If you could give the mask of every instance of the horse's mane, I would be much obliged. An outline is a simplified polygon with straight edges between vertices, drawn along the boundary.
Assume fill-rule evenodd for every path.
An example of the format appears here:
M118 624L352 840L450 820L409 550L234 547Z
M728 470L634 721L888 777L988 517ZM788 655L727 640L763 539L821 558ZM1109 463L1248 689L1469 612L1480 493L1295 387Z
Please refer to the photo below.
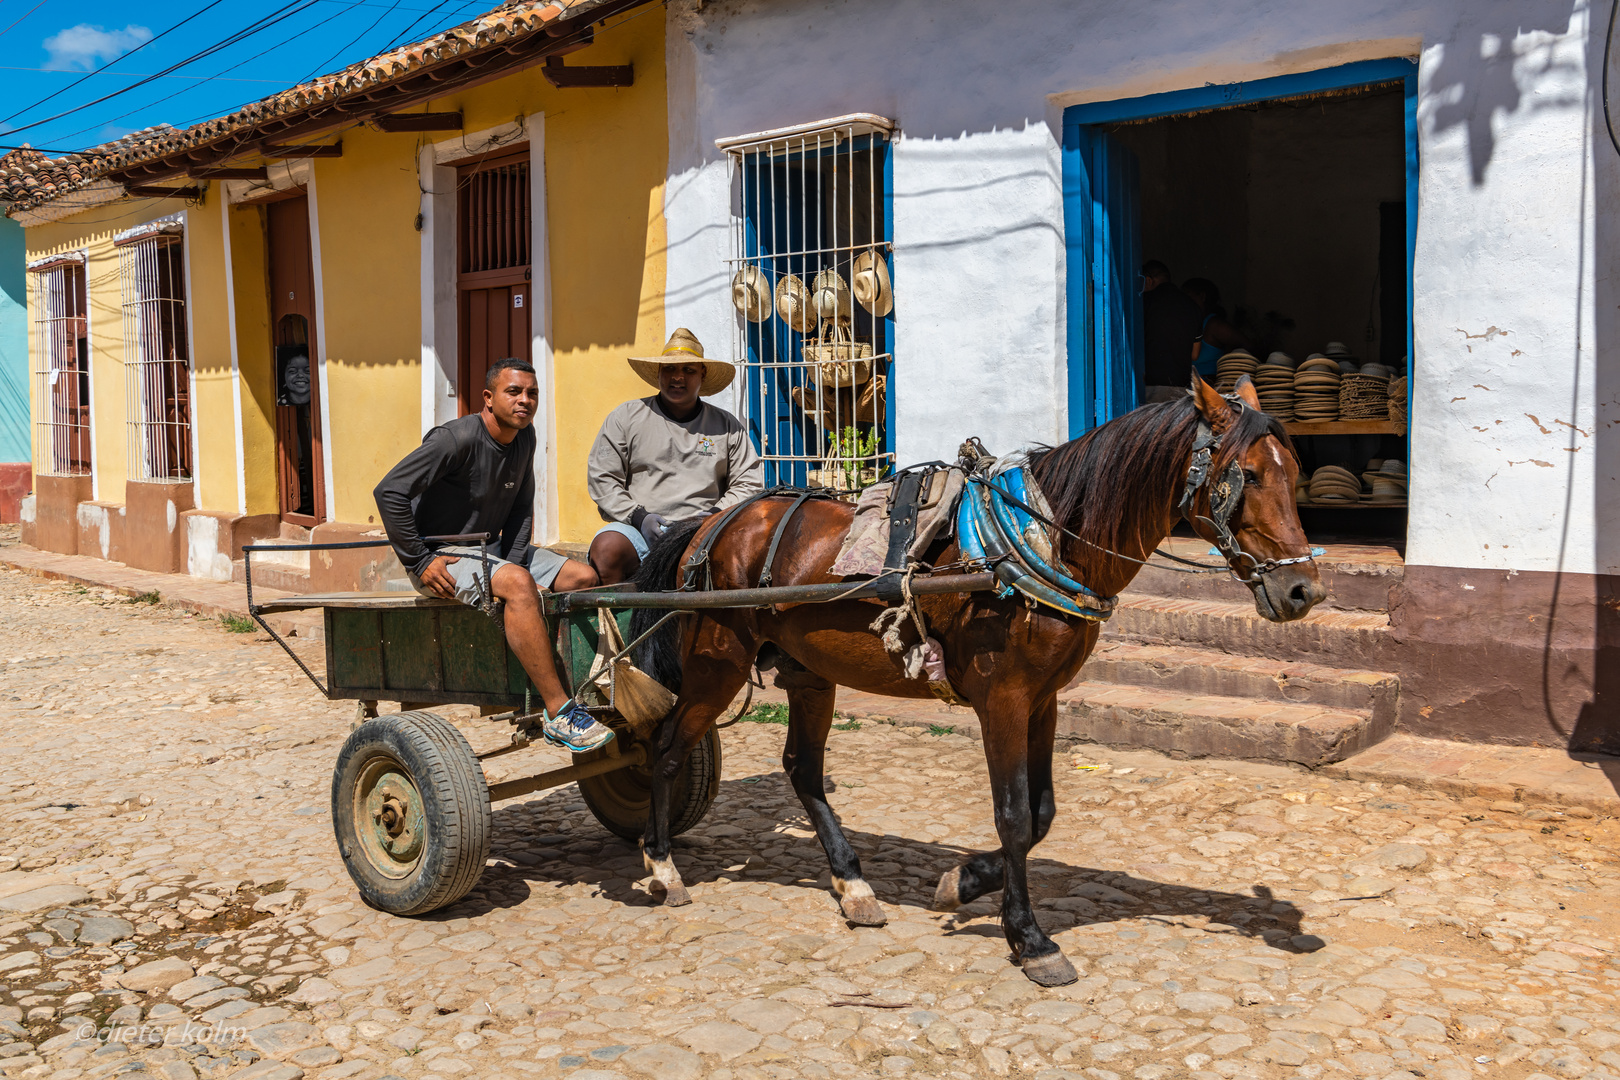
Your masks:
M1040 447L1027 455L1031 473L1051 507L1056 520L1091 543L1115 551L1128 550L1125 545L1147 540L1162 523L1165 510L1179 501L1185 477L1185 466L1200 418L1191 393L1171 401L1143 406L1057 447ZM1217 473L1265 436L1276 436L1291 455L1295 450L1281 422L1259 410L1244 406L1223 439L1214 463Z

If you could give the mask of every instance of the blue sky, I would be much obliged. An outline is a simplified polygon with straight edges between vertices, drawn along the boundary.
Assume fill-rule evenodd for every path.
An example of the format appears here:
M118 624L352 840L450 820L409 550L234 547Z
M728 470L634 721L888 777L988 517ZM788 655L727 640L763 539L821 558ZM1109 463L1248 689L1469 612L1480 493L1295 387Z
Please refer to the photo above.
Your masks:
M227 112L316 75L331 72L397 44L418 40L498 5L496 0L184 0L181 5L97 0L0 0L0 145L30 144L49 152L82 149L164 121L179 127Z

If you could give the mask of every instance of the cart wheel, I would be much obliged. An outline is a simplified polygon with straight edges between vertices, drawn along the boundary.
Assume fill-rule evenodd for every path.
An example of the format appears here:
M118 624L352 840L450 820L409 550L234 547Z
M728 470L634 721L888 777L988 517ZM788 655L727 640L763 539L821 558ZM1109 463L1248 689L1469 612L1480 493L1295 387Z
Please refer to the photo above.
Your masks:
M597 820L614 834L633 843L643 837L650 808L651 768L650 760L646 766L627 768L579 781L578 785L584 801ZM694 827L701 821L718 793L721 770L721 745L718 732L711 728L688 756L683 772L674 785L674 807L671 818L671 836L678 835ZM576 763L592 762L605 753L601 749L575 756Z
M342 748L332 778L332 815L339 848L348 872L368 905L398 915L422 914L451 904L466 894L480 878L490 851L491 815L488 787L479 763L462 733L441 717L429 712L407 712L368 719L353 731Z

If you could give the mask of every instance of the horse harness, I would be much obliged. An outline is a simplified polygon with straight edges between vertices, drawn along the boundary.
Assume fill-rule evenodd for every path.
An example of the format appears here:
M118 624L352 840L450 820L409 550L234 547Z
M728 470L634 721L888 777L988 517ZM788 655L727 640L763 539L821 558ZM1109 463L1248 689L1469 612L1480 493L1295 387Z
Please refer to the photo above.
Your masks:
M793 502L774 528L758 583L759 587L768 587L772 584L774 562L788 524L805 503L813 499L834 499L836 494L825 490L779 486L765 490L747 498L726 510L716 525L699 543L683 566L681 591L713 591L711 553L714 546L733 519L756 502L771 498L793 497Z

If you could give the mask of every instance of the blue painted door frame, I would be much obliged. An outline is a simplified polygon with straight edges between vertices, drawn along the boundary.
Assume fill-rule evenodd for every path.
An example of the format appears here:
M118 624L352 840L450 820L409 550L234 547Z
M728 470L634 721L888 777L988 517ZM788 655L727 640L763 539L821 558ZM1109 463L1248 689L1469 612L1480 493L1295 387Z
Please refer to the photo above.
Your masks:
M1125 219L1139 214L1127 164L1098 126L1239 105L1318 92L1399 81L1405 85L1407 272L1407 355L1412 366L1413 273L1418 212L1417 81L1415 60L1390 58L1241 83L1212 85L1134 98L1074 105L1064 111L1063 171L1067 280L1067 346L1069 436L1073 438L1135 405L1135 374L1142 366L1139 295L1134 295L1141 254L1130 242L1139 225Z

